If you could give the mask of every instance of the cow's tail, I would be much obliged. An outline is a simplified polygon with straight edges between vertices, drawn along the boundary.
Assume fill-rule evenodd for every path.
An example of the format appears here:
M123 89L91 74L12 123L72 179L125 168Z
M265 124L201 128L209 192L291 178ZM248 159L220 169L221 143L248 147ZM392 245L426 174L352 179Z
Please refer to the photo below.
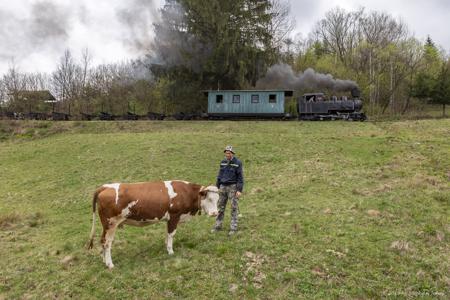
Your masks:
M96 207L99 193L100 194L105 188L103 187L99 187L94 193L92 203L92 225L91 229L90 238L88 246L88 249L92 249L94 240L95 232L96 212Z

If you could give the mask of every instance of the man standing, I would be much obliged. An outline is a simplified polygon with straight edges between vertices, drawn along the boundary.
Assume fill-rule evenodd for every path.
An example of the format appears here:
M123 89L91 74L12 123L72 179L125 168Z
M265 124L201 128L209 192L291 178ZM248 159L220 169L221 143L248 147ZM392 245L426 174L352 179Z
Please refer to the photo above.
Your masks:
M211 232L215 232L221 230L226 206L228 200L231 200L231 222L229 235L235 234L237 230L239 209L238 211L238 201L242 193L244 183L242 165L241 161L234 156L234 152L232 146L226 146L224 151L225 157L221 162L216 184L220 191L220 196L218 205L219 211L214 228Z

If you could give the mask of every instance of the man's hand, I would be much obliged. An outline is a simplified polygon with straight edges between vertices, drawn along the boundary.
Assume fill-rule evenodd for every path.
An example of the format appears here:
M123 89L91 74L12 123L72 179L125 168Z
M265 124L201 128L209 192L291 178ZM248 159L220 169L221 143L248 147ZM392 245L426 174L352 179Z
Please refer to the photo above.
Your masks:
M241 192L237 191L236 193L236 197L239 198L241 198L239 197L243 194Z

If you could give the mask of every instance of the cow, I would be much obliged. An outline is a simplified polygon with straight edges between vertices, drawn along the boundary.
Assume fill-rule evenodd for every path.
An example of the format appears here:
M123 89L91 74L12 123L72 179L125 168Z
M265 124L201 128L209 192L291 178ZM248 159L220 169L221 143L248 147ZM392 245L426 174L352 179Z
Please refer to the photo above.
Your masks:
M92 225L88 249L92 249L95 232L96 208L98 204L98 212L103 229L101 240L103 261L110 270L114 267L111 256L111 248L116 230L119 225L145 226L162 221L167 221L166 249L169 255L173 255L173 240L178 223L185 221L203 210L208 215L212 217L217 216L218 212L217 203L219 198L217 186L204 186L183 181L176 180L172 181L147 182L139 183L124 183L104 184L95 191L92 202L93 213L92 218Z

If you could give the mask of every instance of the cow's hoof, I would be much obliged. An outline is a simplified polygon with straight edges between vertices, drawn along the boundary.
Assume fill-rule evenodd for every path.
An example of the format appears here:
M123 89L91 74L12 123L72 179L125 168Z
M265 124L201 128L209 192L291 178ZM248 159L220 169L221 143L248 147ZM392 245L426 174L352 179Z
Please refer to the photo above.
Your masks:
M114 268L114 266L112 263L110 264L105 265L109 268L107 269L111 269L110 270Z
M172 251L171 249L169 252L168 250L168 255L173 255L174 253L173 249Z

